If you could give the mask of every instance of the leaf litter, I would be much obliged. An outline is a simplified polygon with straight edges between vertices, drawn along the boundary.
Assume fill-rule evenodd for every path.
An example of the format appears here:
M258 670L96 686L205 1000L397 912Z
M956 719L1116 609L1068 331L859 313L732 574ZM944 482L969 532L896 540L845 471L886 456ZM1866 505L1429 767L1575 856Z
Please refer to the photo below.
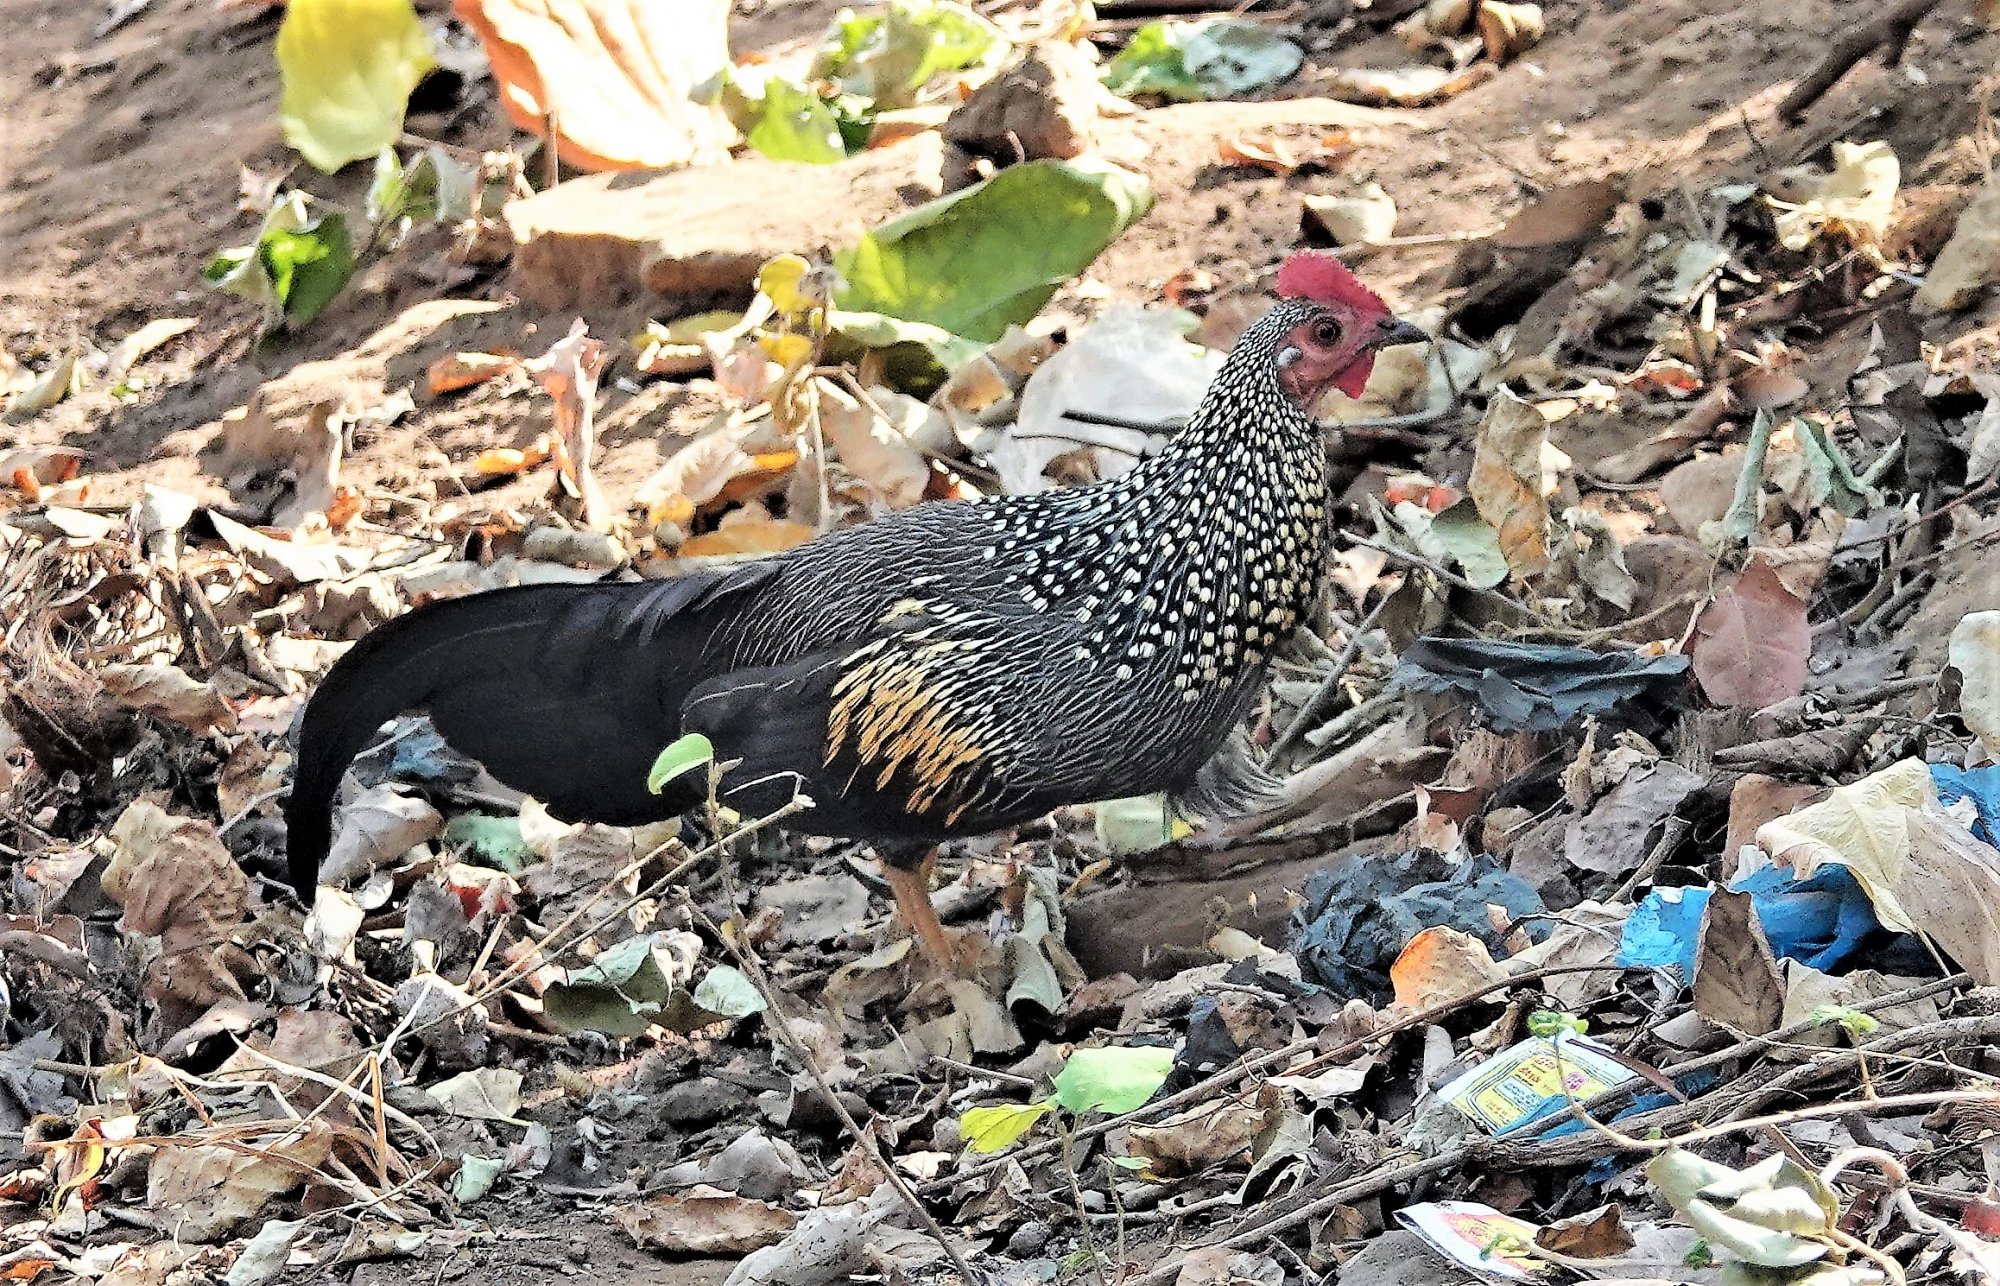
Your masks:
M0 585L7 598L0 841L17 860L0 919L0 1126L20 1140L0 1183L10 1278L209 1272L235 1284L459 1249L494 1234L464 1220L533 1194L664 1253L742 1256L731 1280L941 1279L976 1261L1008 1280L1385 1282L1396 1251L1425 1272L1858 1283L1991 1262L1981 1160L1934 1107L1988 1108L2000 884L1994 601L1958 591L1992 531L1993 390L1966 355L1904 342L1905 313L1966 310L1990 281L1990 193L1971 196L1929 263L1898 248L1899 142L1854 134L1729 183L1690 170L1674 205L1599 180L1550 190L1461 253L1565 260L1512 303L1426 279L1442 343L1386 357L1334 449L1351 471L1339 596L1285 655L1244 743L1292 779L1282 822L1228 829L1150 798L1068 810L1020 835L958 845L934 899L963 948L963 977L939 975L880 916L880 870L864 847L560 824L402 725L342 807L335 857L308 920L276 890L287 725L329 659L375 622L438 593L590 575L659 575L772 551L922 500L1035 490L1113 475L1158 447L1213 370L1214 275L1097 308L1087 274L1162 195L1119 149L983 159L966 186L838 248L799 244L725 300L618 326L569 316L433 350L423 394L480 413L525 404L532 436L479 443L448 502L385 496L340 476L356 443L406 409L250 399L202 465L208 491L95 506L88 450L5 456ZM1038 31L938 0L843 17L797 67L731 66L724 114L660 90L722 69L644 69L647 45L604 41L622 7L578 4L561 40L493 0L458 6L491 60L499 105L575 165L716 159L733 121L765 156L837 161L893 117L974 94L1039 35L1091 63L1078 20ZM282 341L333 321L371 271L417 275L422 255L473 281L525 162L398 146L421 63L406 28L356 22L313 70L364 62L365 111L344 122L287 66L285 136L319 168L377 160L366 217L281 182L256 203L263 227L207 273ZM1319 72L1325 37L1248 16L1099 28L1111 90L1159 98L1238 97ZM1400 16L1406 67L1324 69L1327 93L1395 104L1452 96L1559 36L1563 15L1493 2L1428 5ZM70 343L6 382L15 423L132 376L188 319L160 318L107 352ZM655 389L714 408L639 487L601 483L618 395ZM1411 202L1370 181L1301 195L1303 230L1382 257ZM1309 147L1239 130L1214 156L1288 182L1338 180L1364 135L1318 128ZM710 748L673 746L655 773L719 772ZM275 58L333 6L293 1Z

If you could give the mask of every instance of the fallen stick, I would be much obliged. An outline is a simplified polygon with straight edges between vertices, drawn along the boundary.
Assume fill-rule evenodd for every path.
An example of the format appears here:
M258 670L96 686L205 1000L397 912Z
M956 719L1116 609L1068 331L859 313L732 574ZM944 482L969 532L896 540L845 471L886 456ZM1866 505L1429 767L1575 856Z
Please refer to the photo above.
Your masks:
M1900 62L1914 28L1936 7L1940 0L1902 0L1892 10L1875 21L1835 41L1820 64L1794 87L1779 106L1778 113L1783 118L1796 119L1828 92L1845 74L1877 48L1882 48L1884 66L1893 66Z

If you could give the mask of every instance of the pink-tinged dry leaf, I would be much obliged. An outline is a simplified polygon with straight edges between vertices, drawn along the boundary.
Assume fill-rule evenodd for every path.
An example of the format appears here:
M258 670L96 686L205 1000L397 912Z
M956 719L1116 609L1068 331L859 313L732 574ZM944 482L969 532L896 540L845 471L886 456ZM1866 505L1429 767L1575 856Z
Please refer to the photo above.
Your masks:
M1417 1011L1467 995L1506 977L1506 970L1494 961L1487 945L1471 935L1449 927L1434 927L1420 932L1407 945L1389 970L1396 1002Z
M717 108L694 103L690 91L728 66L727 0L455 0L454 13L480 36L490 59L504 107L517 128L545 137L553 123L558 154L564 161L586 170L668 167L725 159L737 133Z
M584 524L596 531L608 530L612 514L590 470L595 449L594 413L596 385L608 357L606 344L588 336L586 323L578 317L567 335L526 368L553 400L556 431L553 456L566 491L580 500Z
M1693 670L1705 695L1716 704L1760 709L1800 694L1805 687L1811 643L1806 603L1788 590L1776 572L1759 558L1748 565L1731 588L1723 592L1701 614L1692 651Z
M1526 576L1545 570L1549 563L1549 512L1543 493L1543 447L1547 439L1547 423L1539 410L1500 389L1478 433L1469 488L1479 515L1498 532L1503 555L1515 576Z

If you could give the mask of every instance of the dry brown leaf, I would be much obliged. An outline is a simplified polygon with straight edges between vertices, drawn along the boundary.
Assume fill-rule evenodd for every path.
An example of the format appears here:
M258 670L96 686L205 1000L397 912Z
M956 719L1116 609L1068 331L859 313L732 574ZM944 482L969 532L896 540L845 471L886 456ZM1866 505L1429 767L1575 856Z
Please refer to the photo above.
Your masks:
M149 353L175 338L193 329L198 324L195 318L162 318L145 323L116 344L107 355L103 376L107 382L114 385L122 381L133 365Z
M1983 987L2000 986L2000 852L1976 838L1953 817L1932 807L1906 810L1910 844L1904 867L1894 886L1898 901L1921 932L1932 939Z
M297 1189L330 1154L331 1132L320 1122L305 1122L285 1136L274 1135L248 1152L202 1144L156 1148L147 1173L147 1207L159 1211L171 1211L176 1238L199 1242L217 1241L262 1210L270 1200Z
M872 390L866 403L828 381L819 380L819 412L822 432L843 465L877 494L887 508L905 508L923 501L931 474L928 458L914 445L905 426L921 425L931 411L924 403L887 389ZM899 422L893 424L877 413L878 409L897 416Z
M388 782L370 788L339 811L335 833L320 875L320 883L338 886L363 877L376 868L395 861L414 846L433 838L442 829L443 819L436 809L420 798L401 794Z
M1574 1258L1607 1259L1620 1257L1634 1249L1636 1242L1623 1226L1620 1206L1608 1204L1547 1225L1536 1234L1535 1244L1543 1249Z
M147 971L145 991L156 1002L177 1001L196 1010L222 999L243 999L245 993L229 967L231 932L243 921L248 905L248 880L208 822L175 817L142 799L128 806L110 830L116 849L101 881L105 895L123 908L122 924L128 931L160 939L160 954Z
M682 0L669 4L632 0L455 0L454 13L480 36L490 59L504 107L517 128L546 137L553 123L557 152L564 161L586 170L670 167L723 159L736 134L719 109L694 103L690 91L728 66L727 5L723 0Z
M644 1202L614 1207L610 1213L640 1247L680 1254L745 1254L778 1243L797 1222L797 1216L776 1206L699 1185L685 1193L661 1193Z
M1763 558L1753 558L1730 589L1723 592L1701 613L1692 650L1693 670L1705 696L1719 705L1759 709L1797 695L1804 690L1812 642L1806 603L1787 588L1777 573Z
M1965 725L1974 732L1989 755L2000 757L2000 611L1967 612L1953 629L1948 646L1948 663L1958 672L1960 681L1959 710Z
M743 447L750 433L749 426L725 422L707 431L670 456L634 491L633 506L645 508L650 524L671 521L685 522L681 512L691 518L694 512L722 495L724 489L736 476L756 470L757 462Z
M1134 1125L1129 1131L1128 1152L1147 1161L1146 1174L1150 1177L1166 1178L1197 1174L1215 1166L1249 1159L1249 1149L1263 1127L1268 1114L1265 1110L1223 1098L1177 1113L1153 1125Z
M1550 189L1515 213L1492 239L1492 244L1509 249L1542 248L1584 241L1596 236L1615 211L1622 195L1615 184L1601 180L1591 180Z
M211 684L198 681L176 666L160 664L109 664L96 672L106 691L128 706L201 732L235 729L234 712L220 692Z
M1778 966L1755 914L1751 894L1717 890L1711 895L1701 923L1693 981L1694 1010L1703 1017L1746 1035L1763 1035L1777 1029L1783 1017L1785 992Z
M473 464L474 472L484 477L516 474L540 465L553 457L553 435L542 434L526 448L487 448L476 457Z
M248 512L251 524L297 529L315 515L324 515L334 501L344 438L339 422L344 407L335 399L314 404L299 421L280 424L267 412L265 391L260 389L243 410L225 416L216 468L232 495Z
M1539 410L1502 389L1496 395L1480 428L1468 487L1481 517L1498 532L1503 556L1517 578L1544 571L1549 565L1549 511L1543 493L1543 448L1547 440L1547 422Z
M568 334L539 358L524 365L553 400L556 431L551 452L566 491L580 501L582 521L593 530L607 530L613 515L591 472L595 449L594 409L597 381L609 357L606 344L589 336L586 322L578 317Z

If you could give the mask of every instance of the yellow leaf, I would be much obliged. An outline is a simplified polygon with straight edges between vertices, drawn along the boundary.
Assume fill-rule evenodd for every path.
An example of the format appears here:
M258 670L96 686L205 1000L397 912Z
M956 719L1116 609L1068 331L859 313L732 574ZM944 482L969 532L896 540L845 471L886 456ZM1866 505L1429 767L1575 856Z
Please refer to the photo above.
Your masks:
M972 1152L983 1154L995 1153L1013 1144L1050 1110L1050 1104L1045 1101L1022 1105L1007 1105L978 1107L967 1110L960 1119L961 1136Z
M803 295L799 287L812 266L803 257L793 254L779 255L766 262L759 271L757 281L758 290L769 298L777 311L786 316L796 316L808 310L814 302Z
M409 0L291 0L276 41L276 54L283 81L281 120L286 141L317 169L330 173L355 160L373 157L399 140L409 95L421 78L436 65L429 38Z
M789 371L809 360L812 352L812 341L806 335L794 334L768 334L759 336L759 343L769 358Z

